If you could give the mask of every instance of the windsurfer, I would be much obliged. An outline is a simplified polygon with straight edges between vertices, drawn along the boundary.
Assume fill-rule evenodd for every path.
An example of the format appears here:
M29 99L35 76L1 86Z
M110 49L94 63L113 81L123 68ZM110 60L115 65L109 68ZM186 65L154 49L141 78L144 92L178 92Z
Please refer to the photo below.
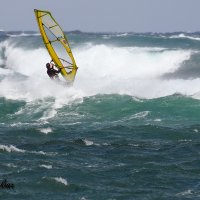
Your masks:
M60 69L58 70L54 68L55 65L51 62L52 63L48 63L46 64L47 72L48 76L52 79L58 79L58 74L59 74L61 70Z

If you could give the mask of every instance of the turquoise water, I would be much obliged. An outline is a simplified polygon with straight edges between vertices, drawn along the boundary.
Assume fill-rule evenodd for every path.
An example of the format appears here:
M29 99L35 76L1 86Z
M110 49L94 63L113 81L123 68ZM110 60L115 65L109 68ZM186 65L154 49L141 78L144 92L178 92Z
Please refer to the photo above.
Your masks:
M31 32L22 33L18 32L2 33L0 37L0 170L0 183L4 180L15 185L15 189L4 189L0 187L0 199L110 199L136 199L140 200L153 199L199 199L200 179L199 173L200 131L199 119L200 115L199 87L200 83L199 57L200 33L173 33L159 34L147 33L143 34L127 33L85 33L71 32L67 34L79 68L73 88L66 88L51 81L46 74L45 63L50 59L43 45L39 34Z

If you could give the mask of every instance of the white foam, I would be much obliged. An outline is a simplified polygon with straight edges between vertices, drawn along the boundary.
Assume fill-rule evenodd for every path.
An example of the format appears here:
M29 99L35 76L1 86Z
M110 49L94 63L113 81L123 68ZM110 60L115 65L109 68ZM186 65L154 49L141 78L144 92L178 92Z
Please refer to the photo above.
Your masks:
M68 184L67 180L61 177L54 177L56 178L52 178L59 183L64 184L66 187Z
M112 37L125 37L129 35L129 33L120 33L116 34L107 34L103 35L103 37L104 39L108 39Z
M200 41L200 38L196 37L188 36L182 33L181 34L172 36L169 37L172 38L176 38L174 39L179 38L184 38L194 40Z
M166 80L161 77L167 73L172 73L182 66L180 65L185 61L189 59L192 53L190 50L163 50L155 48L127 48L110 47L103 45L99 45L90 47L84 51L80 51L76 52L77 58L77 64L81 66L77 74L77 78L75 83L75 87L81 89L86 95L93 95L101 93L106 94L116 93L121 94L126 94L143 98L153 98L170 95L175 93L192 94L196 91L198 91L198 87L200 80L190 80L186 81L177 79L173 80ZM194 82L198 83L197 86Z
M43 129L39 129L41 133L47 134L52 132L52 129L50 128L41 128Z
M135 114L130 117L129 116L129 120L133 119L137 119L144 118L149 114L149 111L142 111L144 112L140 112Z
M189 189L187 190L176 194L176 196L187 196L188 194L188 196L194 193L193 192L191 189Z
M12 168L17 168L17 166L12 163L8 163L8 164L5 165Z
M197 133L200 131L197 129L193 129L194 132Z
M145 80L146 79L159 77L166 73L173 72L179 68L181 63L186 60L190 58L191 52L189 51L178 50L164 51L158 51L157 48L134 48L128 47L124 48L112 47L108 47L104 45L98 45L85 50L84 52L77 52L77 62L81 62L81 67L77 75L77 79L89 78L89 77L96 80L96 82L103 79L103 82L114 81L114 80L141 79Z
M45 63L49 60L49 56L45 48L40 48L33 50L29 50L17 47L7 41L0 44L6 47L5 53L7 58L6 65L8 69L12 73L19 73L23 77L7 75L0 83L0 96L15 100L23 100L30 102L49 97L53 97L55 100L44 113L40 120L45 120L57 116L57 109L67 104L74 102L82 102L83 97L99 94L113 94L113 93L130 95L142 98L154 98L180 93L187 95L191 95L199 91L200 79L185 80L181 79L167 80L161 77L167 73L172 73L181 67L182 63L190 58L193 52L190 50L169 50L161 48L118 47L114 47L103 45L86 45L86 48L79 47L73 50L79 68L77 74L74 86L70 88L52 81L47 77L46 72Z
M153 121L159 122L163 121L162 120L158 118Z
M0 145L0 150L6 151L10 153L11 152L18 152L22 153L27 152L25 150L21 149L18 148L13 145Z
M39 166L47 169L52 169L52 165L47 165L43 164Z
M40 155L53 156L57 154L58 153L51 152L47 152L49 153L42 151L30 151L27 153L39 154Z
M7 75L12 74L11 70L7 69L4 69L0 68L0 75ZM3 64L1 60L0 61L0 65Z
M21 37L34 36L40 36L40 33L27 33L23 32L19 34L7 34L8 36L13 37Z
M143 102L143 100L136 97L132 97L133 100L137 102Z
M0 150L6 151L10 153L13 152L26 153L24 152L29 153L30 153L42 155L52 156L56 155L56 153L50 152L47 153L43 151L29 151L22 149L20 149L16 147L13 145L0 145Z
M94 143L95 142L91 141L84 139L83 142L84 142L86 146L90 146L94 144Z

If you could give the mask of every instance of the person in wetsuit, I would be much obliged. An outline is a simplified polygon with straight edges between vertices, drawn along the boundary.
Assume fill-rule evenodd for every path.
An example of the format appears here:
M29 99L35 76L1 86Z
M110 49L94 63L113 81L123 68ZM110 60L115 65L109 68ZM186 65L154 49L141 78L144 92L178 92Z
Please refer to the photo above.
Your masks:
M56 80L54 79L59 79L58 76L59 72L60 74L61 69L57 70L58 69L54 69L54 66L56 66L52 63L48 63L46 64L47 72L47 73L50 78Z

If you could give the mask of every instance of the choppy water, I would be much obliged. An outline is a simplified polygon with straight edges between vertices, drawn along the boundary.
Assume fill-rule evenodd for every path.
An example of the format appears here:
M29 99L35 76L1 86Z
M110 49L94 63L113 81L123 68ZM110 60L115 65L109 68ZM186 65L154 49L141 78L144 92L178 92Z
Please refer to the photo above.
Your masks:
M87 33L71 32L67 34L79 68L73 88L66 88L53 82L47 77L45 65L50 59L39 34L32 32L0 32L0 181L6 180L15 185L15 189L0 189L0 199L78 199L82 200L99 199L136 199L140 200L153 199L200 199L200 156L200 122L200 33L168 33L164 34L154 33Z

